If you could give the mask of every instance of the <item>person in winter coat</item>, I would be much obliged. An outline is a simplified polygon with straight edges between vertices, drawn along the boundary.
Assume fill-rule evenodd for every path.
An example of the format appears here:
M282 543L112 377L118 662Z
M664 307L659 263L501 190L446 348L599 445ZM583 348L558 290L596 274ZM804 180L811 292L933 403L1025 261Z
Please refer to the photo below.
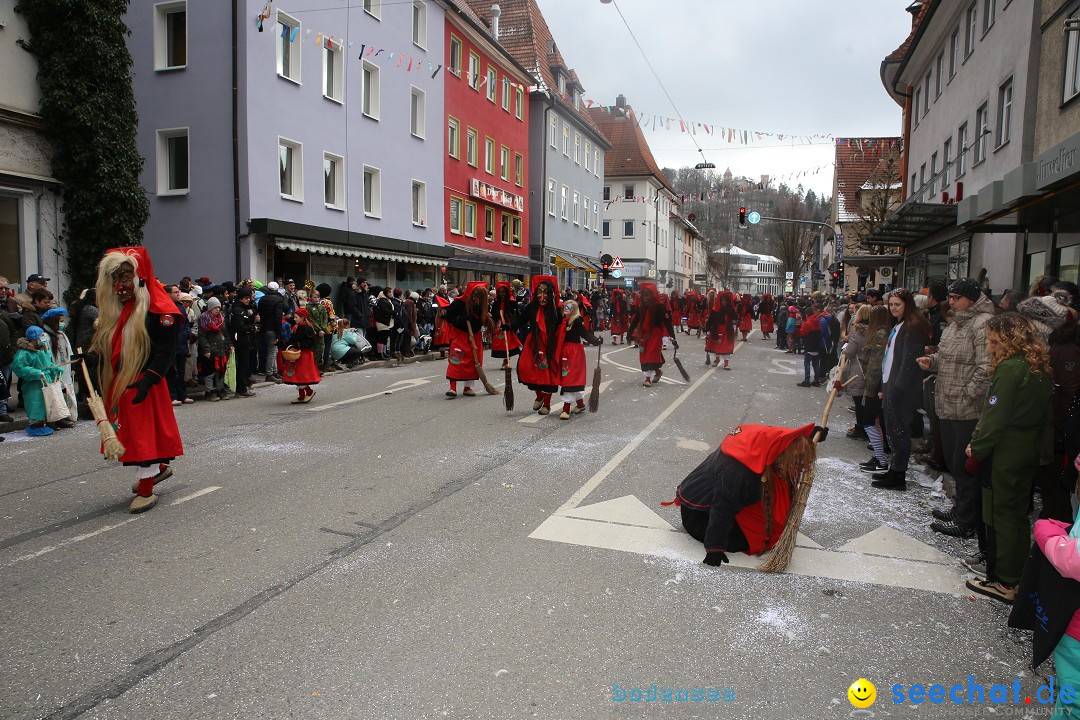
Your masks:
M74 349L88 349L92 340L94 331L94 324L100 314L96 304L96 288L88 288L82 292L79 299L70 307L70 320L66 328Z
M486 328L493 333L494 328L489 310L488 292L486 282L470 280L463 295L455 299L447 310L446 319L450 327L450 341L446 377L450 384L445 394L449 397L456 397L458 381L463 383L462 395L472 397L476 395L472 385L479 379L478 365L482 367L484 350L481 331Z
M882 364L882 379L883 391L878 393L883 401L883 413L889 444L893 451L888 470L872 476L872 486L883 489L906 490L906 474L911 451L911 424L921 398L922 373L916 359L923 355L930 336L929 323L924 313L916 307L913 295L908 289L902 288L890 292L888 300L888 310L896 321L889 335Z
M338 308L340 311L340 317L348 319L352 323L359 321L358 312L358 299L357 285L352 277L348 277L339 285L338 296Z
M804 382L796 384L800 387L820 387L822 383L822 376L821 357L828 343L829 325L821 307L815 305L813 309L804 309L805 316L802 323L797 332L802 340L804 349ZM813 368L814 382L810 382L810 372Z
M855 425L847 433L847 437L858 439L867 437L864 428L863 408L865 389L865 374L858 355L865 345L867 338L866 334L870 311L869 307L864 305L855 312L849 324L846 342L840 352L845 359L844 372L838 380L843 384L844 390L852 399L855 407Z
M628 337L636 337L639 349L639 361L644 378L644 387L648 388L660 381L665 360L663 354L664 338L669 337L676 351L679 347L675 337L670 315L665 303L661 302L656 283L641 283L640 303L632 317L628 330Z
M301 296L303 306L308 310L310 323L316 334L315 344L312 349L314 360L321 373L326 367L323 362L326 350L326 337L330 323L330 318L317 290L310 286L305 292L307 296Z
M864 386L862 409L862 426L870 442L874 455L866 462L859 465L863 472L874 474L886 471L888 467L882 429L882 368L889 334L891 327L891 317L886 305L863 305L868 309L867 318L866 342L856 355L863 370Z
M1038 465L1042 435L1049 420L1053 387L1048 352L1030 321L1017 313L996 314L986 325L989 357L991 361L991 382L981 416L966 450L968 472L983 482L982 519L986 529L986 575L967 581L967 587L973 591L1009 603L1013 602L1030 544L1030 527L1028 516L1031 486Z
M511 324L502 326L503 330L511 329L517 332L524 332L524 342L517 366L518 381L536 393L532 409L542 415L550 414L551 395L559 389L561 378L560 366L556 359L561 357L561 343L558 282L557 277L546 275L533 275L531 298Z
M206 399L212 401L228 399L229 392L224 383L230 353L234 348L225 330L225 319L219 298L213 297L207 303L207 310L199 317L200 332L198 342L200 365L200 375L206 388Z
M41 315L45 334L42 339L50 354L52 363L58 370L58 378L61 382L65 399L70 417L48 424L55 429L65 429L74 427L74 421L78 419L78 407L71 361L74 354L67 336L64 331L67 319L67 311L61 308L52 308Z
M395 307L392 300L392 288L376 288L378 295L373 312L376 332L375 345L376 351L381 359L389 359L392 355L392 350L390 344L390 339L393 335L395 324Z
M15 356L17 333L15 326L1 305L0 308L0 422L8 423L13 422L13 418L8 411L8 402L10 398L10 392L14 385L11 368ZM0 276L0 302L7 290L6 286L7 280Z
M260 346L259 363L258 373L265 375L269 379L281 382L281 377L277 363L277 352L279 344L279 337L286 309L284 298L278 293L279 287L277 282L269 282L266 287L266 292L257 305L257 312L261 319L262 335Z
M46 425L46 407L42 387L47 383L54 381L59 375L42 343L44 331L40 326L32 326L25 331L25 337L16 340L16 351L11 371L20 379L19 389L29 421L26 434L32 436L47 436L53 434L54 430Z
M256 322L257 314L253 302L253 292L250 288L244 287L238 290L236 300L231 309L228 324L229 335L233 340L235 348L236 366L236 396L243 398L254 397L255 393L250 388L250 361L251 351L257 342L256 333Z
M1050 563L1063 577L1080 581L1080 514L1074 518L1070 531L1068 523L1052 519L1039 519L1034 527L1034 541ZM1066 628L1065 633L1054 649L1055 670L1058 688L1071 687L1075 690L1080 688L1080 611L1076 611ZM1070 700L1065 700L1059 692L1052 717L1059 718L1080 716L1080 699L1074 691Z
M578 414L585 410L584 391L587 380L587 360L582 343L598 346L603 344L603 338L595 335L587 328L581 315L580 307L577 301L569 300L563 303L562 350L560 358L561 390L563 405L560 419L566 420L570 418L571 413Z
M729 290L718 293L713 299L710 291L710 303L711 311L706 322L706 341L705 346L706 366L710 365L710 353L715 354L715 358L712 362L713 366L718 366L722 355L724 360L724 370L730 370L729 358L733 354L734 350L738 318L734 303L734 296Z
M370 349L370 345L349 326L349 321L343 317L338 320L340 330L332 336L331 351L334 362L343 368L350 368L365 361L363 355L365 347Z
M934 386L934 402L945 463L954 479L956 494L954 506L946 511L934 510L931 529L942 534L963 538L980 537L980 551L984 551L981 528L982 500L981 484L965 469L965 450L977 425L990 384L991 363L987 348L986 325L994 315L994 304L981 292L975 280L968 278L956 280L948 290L947 299L951 309L951 322L943 328L934 353L917 358L920 368L936 375Z
M781 535L788 521L790 508L800 485L816 460L816 449L811 437L816 430L823 440L827 432L811 424L795 429L749 424L739 426L722 441L721 445L684 479L677 489L675 499L662 505L679 505L683 526L690 535L704 544L706 554L703 563L716 566L729 561L726 552L741 552L751 555L758 555L772 548Z

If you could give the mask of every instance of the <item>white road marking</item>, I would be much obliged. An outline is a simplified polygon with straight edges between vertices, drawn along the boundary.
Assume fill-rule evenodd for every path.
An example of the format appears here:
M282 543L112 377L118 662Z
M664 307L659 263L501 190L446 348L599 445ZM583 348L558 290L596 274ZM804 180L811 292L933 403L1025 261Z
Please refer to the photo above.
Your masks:
M209 486L189 495L177 499L167 504L173 506L178 505L201 496L215 491L222 488L219 486Z
M534 424L546 417L533 412L534 413L518 420L519 423L528 424ZM612 384L613 380L601 381L600 390L601 394ZM591 393L591 385L584 390L586 397ZM551 414L558 416L558 414L553 410Z
M834 550L826 549L801 533L797 536L797 547L785 573L923 590L956 595L962 593L964 576L954 559L892 528L881 527ZM673 526L632 494L595 504L558 511L545 520L529 537L563 543L602 548L653 556L676 557L698 563L703 556L702 544ZM757 568L768 556L755 557L732 552L728 557L734 567ZM671 517L678 518L677 510Z
M770 360L775 367L768 370L769 373L791 375L798 375L801 368L802 363L799 361L788 359L774 358Z
M402 390L410 389L424 385L429 384L432 380L424 378L420 378L396 382L389 387L394 388L389 390L381 390L377 392L331 403L306 408L314 412L321 412L329 409L354 403L386 395L391 395ZM401 384L402 387L393 387Z

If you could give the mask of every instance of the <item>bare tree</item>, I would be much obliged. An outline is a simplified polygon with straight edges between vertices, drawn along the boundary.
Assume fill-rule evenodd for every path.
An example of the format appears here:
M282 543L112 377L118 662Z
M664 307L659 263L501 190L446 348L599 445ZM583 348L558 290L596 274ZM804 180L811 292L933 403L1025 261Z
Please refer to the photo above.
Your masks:
M901 203L901 183L899 157L890 156L883 159L868 177L863 187L855 193L859 201L858 219L843 224L844 238L844 254L895 254L898 248L876 245L864 245L864 240L876 231Z
M808 264L813 247L814 232L808 230L808 226L793 222L770 222L767 228L769 239L770 253L780 260L781 272L791 272L797 279ZM789 195L778 202L779 216L791 220L810 220L809 213L805 205L795 196Z
M721 289L737 289L740 276L737 265L730 254L731 246L710 251L708 255L707 264L709 272L717 279Z

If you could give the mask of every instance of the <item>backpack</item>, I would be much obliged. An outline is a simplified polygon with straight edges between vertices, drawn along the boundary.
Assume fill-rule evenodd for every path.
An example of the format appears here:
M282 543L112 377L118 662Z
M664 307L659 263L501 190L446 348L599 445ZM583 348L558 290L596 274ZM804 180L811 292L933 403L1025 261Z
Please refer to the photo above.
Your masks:
M418 322L423 323L433 323L435 314L435 310L431 301L427 299L420 299L417 304L418 310Z
M403 302L397 298L393 298L392 301L394 308L395 329L400 332L410 329L411 322Z

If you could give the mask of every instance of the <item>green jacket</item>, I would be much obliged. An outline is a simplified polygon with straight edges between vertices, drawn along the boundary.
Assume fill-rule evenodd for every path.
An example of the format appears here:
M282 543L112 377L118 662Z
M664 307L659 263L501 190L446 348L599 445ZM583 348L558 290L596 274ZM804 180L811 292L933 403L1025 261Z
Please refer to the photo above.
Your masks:
M882 387L882 368L887 342L887 331L883 329L877 331L856 354L862 366L865 380L864 397L876 398Z
M1047 372L1033 373L1027 360L1020 356L1014 356L1001 362L994 371L979 422L972 436L971 445L972 456L982 461L993 455L995 474L1008 469L1027 470L1029 464L1032 472L1037 465L1041 440L1046 425L1049 420L1053 387L1052 379Z
M19 389L29 420L33 422L42 422L46 420L46 409L42 390L43 382L49 382L59 377L59 371L53 365L48 352L44 349L36 350L30 342L22 337L16 343L17 348L11 370L20 380Z

